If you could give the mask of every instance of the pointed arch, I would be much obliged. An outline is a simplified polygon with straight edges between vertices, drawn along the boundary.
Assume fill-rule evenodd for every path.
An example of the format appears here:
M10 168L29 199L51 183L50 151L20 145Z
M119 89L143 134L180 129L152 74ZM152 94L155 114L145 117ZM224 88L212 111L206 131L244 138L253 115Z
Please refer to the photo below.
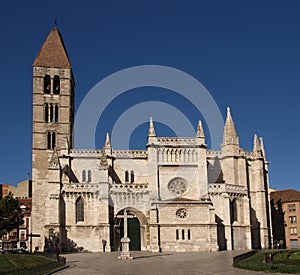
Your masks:
M134 171L132 170L130 174L130 181L132 184L135 180L134 175Z

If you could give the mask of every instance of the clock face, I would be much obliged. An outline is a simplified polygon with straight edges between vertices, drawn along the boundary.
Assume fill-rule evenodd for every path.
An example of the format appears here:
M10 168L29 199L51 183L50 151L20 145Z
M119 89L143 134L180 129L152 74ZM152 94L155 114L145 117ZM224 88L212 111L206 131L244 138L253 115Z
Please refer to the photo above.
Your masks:
M182 178L177 178L173 179L169 182L168 187L169 191L173 194L177 196L179 196L183 194L187 189L187 185L186 180L185 180Z

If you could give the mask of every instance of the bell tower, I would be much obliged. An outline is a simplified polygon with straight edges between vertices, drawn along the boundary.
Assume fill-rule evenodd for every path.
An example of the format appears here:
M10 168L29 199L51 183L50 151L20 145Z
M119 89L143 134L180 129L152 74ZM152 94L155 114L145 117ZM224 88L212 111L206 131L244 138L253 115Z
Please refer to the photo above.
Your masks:
M60 179L61 168L59 158L61 150L67 150L73 146L73 138L72 136L74 116L74 80L72 70L63 40L60 33L55 26L51 31L42 46L33 64L33 132L32 155L32 185L33 199L32 210L33 214L32 227L32 232L42 237L33 239L34 247L42 251L44 244L44 238L48 237L49 231L56 232L59 236L62 226L61 210L62 204L60 194L61 183ZM69 144L69 148L65 147Z

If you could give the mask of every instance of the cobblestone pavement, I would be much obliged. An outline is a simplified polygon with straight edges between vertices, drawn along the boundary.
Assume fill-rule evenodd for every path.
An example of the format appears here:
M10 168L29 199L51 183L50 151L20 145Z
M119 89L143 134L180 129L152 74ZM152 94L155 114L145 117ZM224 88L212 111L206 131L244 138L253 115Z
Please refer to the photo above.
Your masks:
M56 274L74 275L78 274L82 275L97 274L124 274L128 275L137 274L149 274L158 275L170 274L174 275L179 274L186 274L190 275L197 274L209 275L218 274L268 274L263 272L257 272L240 270L232 267L232 258L238 253L233 251L227 251L212 253L157 253L132 251L133 260L119 260L118 257L121 252L103 253L85 253L67 254L63 255L67 258L67 263L70 267L59 272L55 273Z

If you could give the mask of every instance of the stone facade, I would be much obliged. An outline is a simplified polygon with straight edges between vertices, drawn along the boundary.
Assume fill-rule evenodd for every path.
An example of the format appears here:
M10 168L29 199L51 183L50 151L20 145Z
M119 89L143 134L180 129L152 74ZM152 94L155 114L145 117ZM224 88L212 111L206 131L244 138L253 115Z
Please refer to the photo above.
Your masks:
M132 249L159 251L209 251L258 248L268 248L270 243L270 233L268 187L268 166L262 141L255 136L253 151L248 152L241 149L231 114L228 108L224 132L223 144L220 151L207 150L203 128L199 120L196 137L187 138L157 137L152 119L149 124L148 142L145 150L116 150L112 148L108 133L104 147L98 150L73 149L72 132L74 116L74 81L71 66L61 36L55 27L46 40L33 64L33 141L32 158L33 202L33 233L42 235L34 240L34 245L37 250L41 250L57 241L63 250L111 251L120 249L120 240L123 235L123 220L117 217L126 209L127 213L136 216L128 221Z

